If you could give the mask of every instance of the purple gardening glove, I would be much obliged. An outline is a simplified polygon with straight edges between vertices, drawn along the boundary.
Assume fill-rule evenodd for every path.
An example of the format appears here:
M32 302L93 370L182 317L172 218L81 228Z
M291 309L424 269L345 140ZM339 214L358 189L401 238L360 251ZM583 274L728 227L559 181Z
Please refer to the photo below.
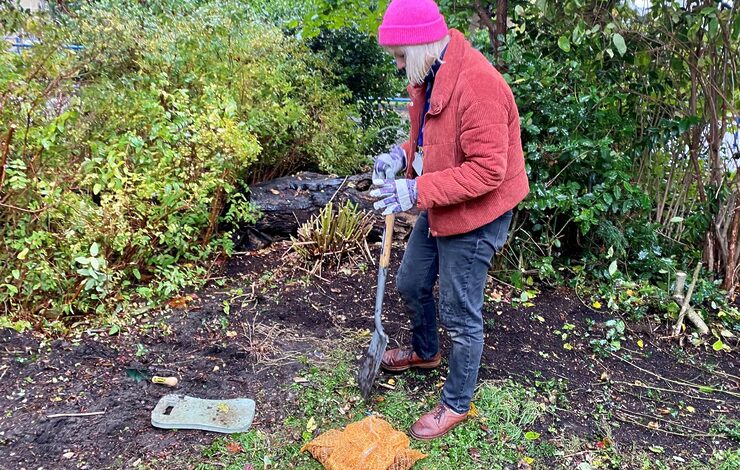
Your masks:
M417 197L416 180L410 179L397 179L399 180L386 179L380 184L378 188L371 191L369 196L382 199L374 203L374 208L379 211L382 211L382 215L387 215L407 211L416 205Z
M405 151L398 145L392 147L388 153L382 154L377 156L374 163L372 179L374 185L382 185L384 180L394 179L397 173L405 169L406 167L406 158Z

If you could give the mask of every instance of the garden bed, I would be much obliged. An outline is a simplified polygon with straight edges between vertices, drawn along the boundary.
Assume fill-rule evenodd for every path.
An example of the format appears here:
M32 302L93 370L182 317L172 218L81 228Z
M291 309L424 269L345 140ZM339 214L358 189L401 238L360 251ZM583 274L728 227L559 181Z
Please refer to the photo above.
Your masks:
M118 330L78 326L70 337L47 339L36 333L0 332L0 405L5 412L0 419L0 443L6 468L185 468L215 459L201 457L215 436L204 432L159 430L150 425L149 414L159 398L172 390L140 379L137 372L179 376L177 392L205 398L251 397L258 403L254 429L286 439L286 418L300 419L308 414L298 403L309 369L318 367L330 371L337 350L355 359L368 347L375 290L375 267L361 265L310 276L283 257L287 247L279 244L263 251L238 255L229 260L202 291L174 299L160 309L134 314L135 322ZM486 342L480 379L489 383L515 383L524 387L543 412L531 429L548 450L537 462L573 465L602 453L645 452L680 468L683 462L707 462L720 449L737 449L740 436L739 354L678 345L662 338L663 330L654 324L630 325L618 351L595 351L590 341L604 337L609 314L585 306L570 289L544 290L532 300L533 306L511 305L506 289L495 289L492 281L485 308ZM386 297L386 328L393 346L409 342L408 325L398 296L391 287ZM435 394L446 370L402 375L403 388L411 402ZM80 417L47 417L56 413L105 413ZM392 389L398 377L382 374L379 379ZM402 249L396 248L391 273L395 272ZM452 436L445 441L448 446L463 445ZM470 468L476 468L476 452L470 452ZM418 468L442 468L421 460ZM391 392L386 388L378 388L378 395ZM286 468L296 464L285 463L274 468ZM365 408L370 412L382 399ZM442 340L446 352L450 342ZM292 437L300 443L301 433Z

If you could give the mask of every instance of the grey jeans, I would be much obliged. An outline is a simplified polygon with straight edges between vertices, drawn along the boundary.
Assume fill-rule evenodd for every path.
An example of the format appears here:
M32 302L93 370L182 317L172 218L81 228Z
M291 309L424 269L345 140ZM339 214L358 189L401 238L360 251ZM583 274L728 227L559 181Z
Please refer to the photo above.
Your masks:
M437 307L433 294L434 284L439 280L439 320L451 337L452 348L449 358L449 370L442 394L442 401L455 412L464 413L468 411L475 390L484 341L482 311L485 284L493 255L501 249L507 238L512 212L508 211L497 219L479 228L460 235L441 237L430 236L427 212L422 212L413 229L397 275L397 288L410 313L412 330L412 348L423 359L430 359L440 350L437 329Z

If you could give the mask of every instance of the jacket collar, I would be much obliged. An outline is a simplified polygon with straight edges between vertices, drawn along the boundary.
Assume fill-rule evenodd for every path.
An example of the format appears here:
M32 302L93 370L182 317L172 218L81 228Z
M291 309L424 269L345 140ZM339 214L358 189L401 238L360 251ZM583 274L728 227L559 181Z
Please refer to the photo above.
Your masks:
M462 33L453 28L449 30L450 38L444 57L442 65L435 74L435 83L432 92L429 111L430 114L438 114L448 104L457 81L464 58L467 42ZM410 85L406 88L413 102L423 101L426 88L426 83L419 85Z

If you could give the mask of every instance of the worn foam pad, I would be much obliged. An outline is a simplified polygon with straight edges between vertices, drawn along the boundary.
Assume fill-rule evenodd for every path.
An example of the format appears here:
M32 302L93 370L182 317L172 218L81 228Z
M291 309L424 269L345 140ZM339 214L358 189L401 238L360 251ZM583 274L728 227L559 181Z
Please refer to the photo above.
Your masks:
M177 394L170 394L162 397L152 411L151 416L151 422L153 426L167 429L194 429L224 433L230 433L245 432L251 426L255 413L256 404L254 400L245 398L220 400L203 399Z

